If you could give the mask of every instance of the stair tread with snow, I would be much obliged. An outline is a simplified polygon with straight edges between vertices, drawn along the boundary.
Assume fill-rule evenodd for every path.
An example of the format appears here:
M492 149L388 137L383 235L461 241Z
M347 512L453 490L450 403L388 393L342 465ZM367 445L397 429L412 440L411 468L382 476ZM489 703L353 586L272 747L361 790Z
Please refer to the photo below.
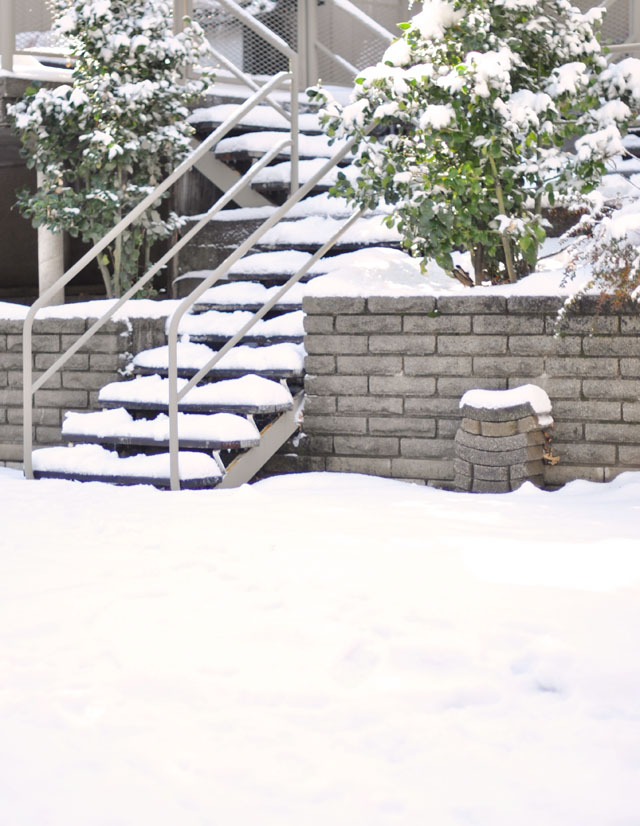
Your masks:
M216 285L205 292L194 306L193 312L198 313L213 310L245 311L254 312L263 307L265 303L275 295L279 287L275 286L269 287L257 281L245 281L226 284ZM278 301L269 314L283 313L301 309L304 292L303 284L297 283ZM207 277L203 274L210 271L204 271L201 277ZM293 274L295 270L287 276L289 277Z
M60 478L86 482L93 481L123 485L146 484L164 488L170 488L169 453L141 454L121 458L116 451L110 451L97 444L84 444L75 446L43 448L33 452L34 478ZM199 452L181 451L179 455L179 475L182 487L188 489L214 488L222 481L224 472L215 458Z
M227 138L223 138L215 147L213 151L215 155L226 162L233 163L240 163L262 157L267 152L283 140L283 131L260 131L258 132L247 132ZM300 160L328 159L341 147L341 143L330 144L329 138L325 135L300 135L298 147ZM291 157L292 150L290 145L282 149L276 160L282 162ZM353 158L352 154L346 157L341 163L346 166Z
M245 115L240 123L233 127L229 134L263 130L285 132L290 132L290 123L286 118L268 105L259 105ZM188 119L190 123L198 133L202 132L209 133L222 124L228 118L234 115L237 109L237 104L228 103L194 109ZM299 116L299 127L302 132L312 135L319 135L324 134L317 113L302 112Z
M238 345L224 355L218 363L207 374L207 378L225 378L240 377L248 373L270 378L303 378L305 349L299 344L282 343L259 347L253 347L246 345ZM215 351L204 344L188 342L178 342L177 348L178 368L178 376L188 378L194 375L215 355ZM168 375L168 346L162 346L138 353L132 361L134 371L140 375L158 374Z
M209 310L201 313L185 315L181 320L178 330L179 335L188 335L190 341L202 343L224 343L253 318L254 312L239 310L233 311L217 310ZM243 344L253 343L259 344L281 343L285 342L302 343L304 336L304 314L300 309L268 319L260 319L241 340Z
M222 411L250 414L273 414L285 412L292 408L292 397L288 388L277 382L255 375L247 375L240 378L223 380L193 387L179 403L179 410L184 412L203 413ZM127 381L109 383L99 391L99 402L104 408L124 407L130 410L168 410L169 380L158 375L136 377ZM186 385L187 379L178 379L178 391Z
M162 413L151 419L134 418L124 407L89 413L67 413L62 428L63 438L70 443L94 443L125 446L164 447L169 446L169 417ZM254 423L243 416L220 412L208 415L178 413L178 424L179 444L181 449L219 450L224 449L244 449L256 446L260 441L260 435Z

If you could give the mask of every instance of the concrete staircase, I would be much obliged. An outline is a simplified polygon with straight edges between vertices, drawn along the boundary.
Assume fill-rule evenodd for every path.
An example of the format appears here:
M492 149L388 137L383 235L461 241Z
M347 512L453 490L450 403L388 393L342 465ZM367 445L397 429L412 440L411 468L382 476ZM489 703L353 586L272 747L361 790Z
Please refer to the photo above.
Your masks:
M302 302L305 281L343 265L343 254L372 245L398 246L398 234L384 226L382 213L357 221L332 251L332 257L320 260L180 402L178 418L180 485L185 488L227 487L247 482L301 425L305 360ZM133 378L105 386L98 395L103 410L87 414L67 413L62 434L69 446L33 451L34 476L130 484L146 483L161 488L169 488L168 346L138 352L131 364ZM336 230L353 211L339 199L330 199L326 192L337 176L335 170L263 237L259 245L229 269L226 281L208 290L180 324L178 350L179 386L184 386L212 356ZM179 288L189 291L238 247L288 196L290 165L286 152L257 176L248 202L255 205L224 210L181 252ZM285 119L270 108L259 106L226 138L219 142L213 151L213 165L225 164L224 177L240 174L289 128ZM320 131L317 116L309 112L302 114L300 181L304 183L334 151ZM194 112L192 119L200 137L207 134L228 116L232 103L220 103ZM344 174L354 174L347 162L341 169Z

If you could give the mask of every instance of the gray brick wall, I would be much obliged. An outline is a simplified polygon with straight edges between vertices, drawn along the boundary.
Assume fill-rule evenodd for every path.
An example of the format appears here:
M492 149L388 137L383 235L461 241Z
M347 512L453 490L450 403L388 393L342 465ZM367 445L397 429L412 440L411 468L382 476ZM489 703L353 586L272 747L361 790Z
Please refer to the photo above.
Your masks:
M640 313L634 305L617 311L599 310L595 299L584 298L568 319L559 337L553 335L560 300L546 297L492 297L472 294L458 297L424 298L305 298L308 353L304 437L300 442L298 468L361 472L449 487L453 482L454 439L460 420L458 405L461 395L470 388L505 389L532 382L544 388L552 399L555 427L551 432L553 453L561 459L556 465L545 465L545 484L551 488L579 478L605 482L623 470L640 469Z
M37 447L61 444L60 427L66 410L83 411L97 409L97 393L103 385L123 378L121 371L134 354L145 348L165 344L164 319L132 319L128 322L109 322L34 395L34 443ZM22 379L22 321L0 320L0 465L22 463L23 384ZM42 374L70 344L76 340L94 321L81 319L47 319L36 321L33 332L33 363L34 378Z

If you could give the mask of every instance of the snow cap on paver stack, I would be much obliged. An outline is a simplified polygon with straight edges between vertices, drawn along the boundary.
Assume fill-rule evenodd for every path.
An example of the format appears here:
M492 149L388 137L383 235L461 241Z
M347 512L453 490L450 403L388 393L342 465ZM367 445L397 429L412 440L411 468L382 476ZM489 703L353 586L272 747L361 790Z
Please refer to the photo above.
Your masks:
M552 426L551 405L547 392L536 386L531 384L509 390L471 390L464 394L460 402L463 418L455 439L455 484L457 489L475 492L505 492L516 489L525 481L530 481L539 486L543 485L543 460L545 441L543 429Z

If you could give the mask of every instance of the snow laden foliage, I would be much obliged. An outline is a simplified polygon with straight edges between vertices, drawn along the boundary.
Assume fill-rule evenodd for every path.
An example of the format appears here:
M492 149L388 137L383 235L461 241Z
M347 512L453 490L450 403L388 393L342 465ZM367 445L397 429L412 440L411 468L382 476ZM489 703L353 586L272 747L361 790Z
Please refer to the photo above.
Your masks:
M208 46L200 27L187 21L183 33L172 34L172 4L163 0L54 0L56 31L68 41L74 61L72 83L52 89L29 89L26 98L12 107L15 128L19 131L28 165L41 173L36 193L21 192L19 204L23 212L35 225L72 234L91 244L97 242L182 160L188 151L192 129L187 123L187 103L197 98L206 86L207 78L182 83L184 70L207 54ZM122 235L97 259L108 296L118 296L136 280L141 266L147 265L152 244L170 234L180 223L179 217L159 204Z
M628 59L625 71L607 67L597 36L603 10L594 8L584 14L566 0L426 0L420 13L402 25L403 35L388 48L381 62L365 70L357 80L352 102L343 109L322 90L314 90L324 101L323 122L330 136L359 139L359 176L354 180L340 179L333 191L358 205L373 206L382 198L396 207L387 222L397 225L411 254L424 259L434 258L445 270L469 281L452 262L452 250L469 251L477 282L515 280L536 265L538 247L545 237L544 207L585 208L586 196L599 181L606 159L622 150L621 135L640 99L640 61ZM566 150L573 139L575 152Z

